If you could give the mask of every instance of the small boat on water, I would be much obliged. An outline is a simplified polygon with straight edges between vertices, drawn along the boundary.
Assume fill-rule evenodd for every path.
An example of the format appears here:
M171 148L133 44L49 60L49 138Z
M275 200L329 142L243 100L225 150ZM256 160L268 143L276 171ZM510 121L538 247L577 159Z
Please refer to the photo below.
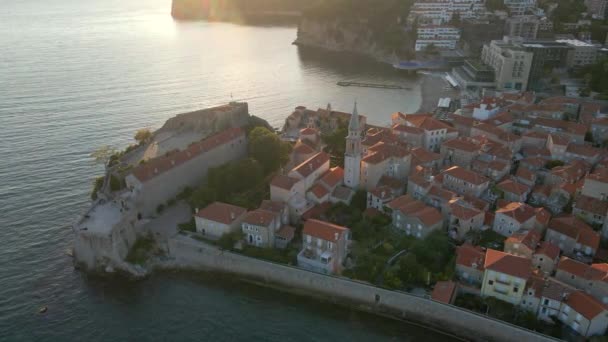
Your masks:
M48 307L46 306L44 306L40 308L38 312L40 314L46 313L48 311Z

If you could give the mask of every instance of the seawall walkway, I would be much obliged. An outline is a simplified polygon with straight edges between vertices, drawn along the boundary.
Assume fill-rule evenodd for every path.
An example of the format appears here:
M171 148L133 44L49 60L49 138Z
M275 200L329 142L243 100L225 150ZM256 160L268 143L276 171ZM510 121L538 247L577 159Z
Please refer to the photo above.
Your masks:
M421 324L471 341L558 341L558 340L517 326L453 306L401 292L387 290L345 278L320 274L285 265L278 264L248 257L220 249L214 246L180 234L169 240L169 254L172 260L163 267L215 271L232 274L260 282L269 286L279 286L289 292L320 297L359 309Z

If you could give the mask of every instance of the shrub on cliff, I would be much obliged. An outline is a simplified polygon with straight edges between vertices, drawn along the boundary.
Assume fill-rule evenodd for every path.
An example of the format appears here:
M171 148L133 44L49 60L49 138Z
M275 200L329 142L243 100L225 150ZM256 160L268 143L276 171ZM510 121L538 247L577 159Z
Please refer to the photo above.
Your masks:
M152 134L150 130L148 129L140 129L135 133L134 138L139 144L146 142L152 137Z

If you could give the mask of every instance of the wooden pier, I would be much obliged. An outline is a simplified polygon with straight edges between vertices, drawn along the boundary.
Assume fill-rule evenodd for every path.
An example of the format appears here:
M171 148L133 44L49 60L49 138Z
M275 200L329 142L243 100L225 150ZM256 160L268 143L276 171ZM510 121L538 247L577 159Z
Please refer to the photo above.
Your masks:
M410 89L399 85L382 84L366 83L355 82L343 81L339 81L341 82L337 82L337 85L346 87L348 86L365 87L370 88L391 89Z

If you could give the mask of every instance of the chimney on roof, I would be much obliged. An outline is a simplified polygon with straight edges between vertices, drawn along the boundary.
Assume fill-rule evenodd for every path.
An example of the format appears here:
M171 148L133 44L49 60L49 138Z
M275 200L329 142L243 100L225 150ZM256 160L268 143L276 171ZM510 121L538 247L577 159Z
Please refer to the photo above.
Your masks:
M335 235L334 236L335 240L339 240L338 239L339 234L337 232L333 234Z
M230 212L230 216L231 220L234 220L235 218L235 213L234 212Z

